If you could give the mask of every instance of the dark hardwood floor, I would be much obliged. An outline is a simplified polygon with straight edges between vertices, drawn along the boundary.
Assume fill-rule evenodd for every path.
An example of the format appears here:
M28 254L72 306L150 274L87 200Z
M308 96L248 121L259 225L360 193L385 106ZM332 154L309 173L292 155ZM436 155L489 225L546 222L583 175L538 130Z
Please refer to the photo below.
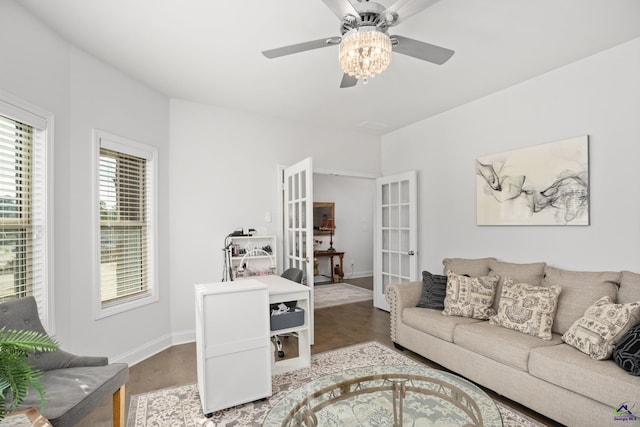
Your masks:
M339 306L323 308L315 311L315 343L312 347L312 354L318 353L364 342L377 341L393 348L389 335L389 313L373 307L370 301ZM196 369L195 342L171 347L130 368L130 378L126 388L127 415L130 396L173 386L197 382ZM80 427L105 427L111 425L111 402L109 399L81 422ZM560 425L516 403L485 389L491 397L506 404L548 426ZM345 279L344 282L369 289L373 287L372 277L354 279ZM283 339L285 352L289 358L295 355L295 338ZM445 369L440 366L406 349L405 354L413 359L439 369Z

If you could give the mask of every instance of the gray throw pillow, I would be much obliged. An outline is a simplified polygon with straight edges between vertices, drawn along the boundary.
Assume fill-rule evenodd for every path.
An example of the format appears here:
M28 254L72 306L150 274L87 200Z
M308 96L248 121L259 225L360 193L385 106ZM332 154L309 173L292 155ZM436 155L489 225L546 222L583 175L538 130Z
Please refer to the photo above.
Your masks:
M638 323L623 336L618 343L613 353L613 359L618 366L633 375L640 376L640 323Z
M440 310L444 310L444 300L446 296L447 276L441 275L434 275L427 271L423 271L422 274L423 278L422 283L422 294L420 300L416 306L419 307Z

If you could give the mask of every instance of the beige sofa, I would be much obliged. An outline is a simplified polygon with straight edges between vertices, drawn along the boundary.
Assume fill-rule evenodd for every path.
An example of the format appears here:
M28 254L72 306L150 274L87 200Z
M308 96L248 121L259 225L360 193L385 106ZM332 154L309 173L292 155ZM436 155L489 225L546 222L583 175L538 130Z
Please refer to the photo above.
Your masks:
M625 402L635 406L635 415L640 417L640 377L628 374L612 360L593 360L589 356L562 342L561 336L588 307L602 296L611 295L617 303L640 301L640 274L629 272L573 272L548 266L544 263L520 264L501 262L493 258L478 259L444 259L445 269L462 275L484 276L492 272L500 276L535 285L559 285L562 290L558 301L551 340L545 340L491 324L487 321L463 317L445 316L438 310L416 307L422 293L422 281L390 285L386 291L386 299L390 305L391 339L396 345L413 351L475 382L563 424L571 426L640 426L640 420L624 421L616 418L615 409Z

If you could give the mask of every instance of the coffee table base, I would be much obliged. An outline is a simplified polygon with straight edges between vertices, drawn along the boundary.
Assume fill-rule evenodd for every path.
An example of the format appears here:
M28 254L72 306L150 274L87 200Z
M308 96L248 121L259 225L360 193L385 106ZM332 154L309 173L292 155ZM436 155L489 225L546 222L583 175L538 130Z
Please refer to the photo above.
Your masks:
M320 427L323 419L332 425L365 425L370 422L401 427L407 422L409 426L419 418L451 422L459 426L502 426L499 410L490 398L474 385L463 379L454 375L419 366L380 366L348 370L316 380L291 393L276 404L265 420L263 426L274 427L302 426L309 427Z

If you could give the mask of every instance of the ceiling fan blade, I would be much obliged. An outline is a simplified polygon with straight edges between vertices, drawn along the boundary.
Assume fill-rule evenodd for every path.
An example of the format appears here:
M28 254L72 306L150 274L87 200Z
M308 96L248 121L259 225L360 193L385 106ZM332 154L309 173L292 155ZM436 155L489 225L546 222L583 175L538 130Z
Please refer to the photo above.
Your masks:
M306 42L268 50L262 52L263 55L268 58L275 58L283 56L320 48L336 45L340 43L340 37L333 37L331 38L327 38Z
M440 0L398 0L386 9L381 15L384 16L389 14L394 16L396 18L389 24L395 25L431 6Z
M356 77L348 75L347 73L344 73L343 76L340 86L340 88L346 88L355 86L357 84L358 80Z
M352 4L347 0L323 0L327 7L342 21L349 15L353 16L358 23L362 21L358 12Z
M455 52L449 49L401 36L393 35L395 36L391 36L392 42L397 41L397 43L393 47L393 51L402 54L426 61L441 65L443 64L451 58Z

